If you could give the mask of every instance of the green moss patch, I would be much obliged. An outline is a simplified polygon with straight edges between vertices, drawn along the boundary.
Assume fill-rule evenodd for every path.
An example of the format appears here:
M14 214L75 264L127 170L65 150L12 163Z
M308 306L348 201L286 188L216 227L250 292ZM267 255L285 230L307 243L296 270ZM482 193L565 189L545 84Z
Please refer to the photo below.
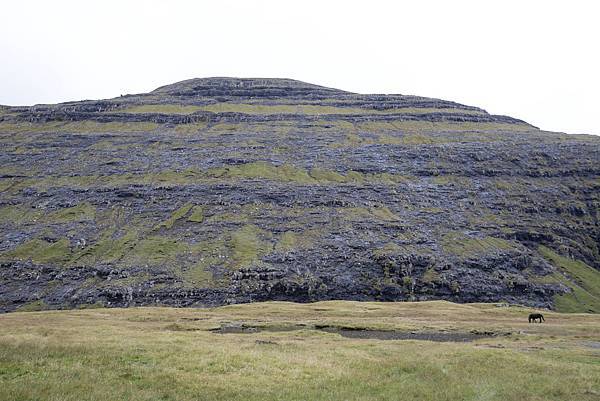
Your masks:
M385 206L380 206L382 207L378 207L370 208L370 210L371 214L381 220L388 221L395 221L399 220L399 217L392 212L389 208Z
M194 134L198 133L203 130L207 127L207 124L203 122L198 123L180 124L175 127L175 132L181 134Z
M556 310L563 312L585 312L600 313L600 272L581 261L570 259L559 255L549 248L541 246L537 249L542 256L555 266L561 270L561 272L553 275L556 280L568 286L573 292L562 295L556 295L554 299Z
M69 123L60 129L60 130L75 132L116 132L114 133L123 132L147 132L156 130L159 126L158 124L150 122L110 122L102 123L90 121L82 121L84 122Z
M52 222L69 222L86 221L93 220L95 217L96 207L87 202L75 206L58 210L48 215L48 220Z
M509 241L499 238L488 236L480 238L469 237L460 232L449 232L443 236L441 243L445 252L465 258L474 257L485 254L508 251L517 245Z
M40 209L36 209L22 205L12 205L8 206L0 207L0 224L9 224L13 225L30 223L34 223L39 219L43 217L44 213Z
M163 264L169 261L174 261L180 255L189 250L189 246L185 243L173 238L158 236L152 236L139 240L132 249L130 253L127 254L123 260L127 264L145 264L154 265Z
M294 182L304 184L335 183L339 184L346 183L380 183L390 185L409 182L413 177L398 174L384 173L379 173L365 174L350 170L345 175L336 171L319 168L313 168L308 173L305 169L296 167L290 164L284 164L279 166L263 161L259 161L238 165L209 169L208 176L224 179L225 178L264 179L277 181Z
M346 182L347 178L340 174L334 171L316 168L312 168L310 172L311 177L318 181L333 182Z
M381 206L377 207L373 207L369 208L361 207L349 207L341 208L340 211L343 215L347 221L371 221L373 220L391 222L400 220L398 216L393 213L387 206Z
M193 206L192 211L187 220L191 222L198 223L202 223L204 220L204 211L202 206Z
M248 104L223 102L200 107L204 110L218 113L225 112L232 112L250 114L290 114L313 115L342 114L418 114L441 113L483 114L481 111L475 110L452 108L430 108L408 107L379 110L355 107L344 107L308 104L280 104L276 105L254 104Z
M21 306L16 310L19 312L31 312L47 310L48 309L48 305L42 300L36 300L38 301L33 301L25 304Z
M187 285L194 287L210 287L213 282L213 276L211 271L207 269L204 263L200 262L193 266L183 274Z
M44 264L63 264L68 260L71 254L70 244L68 239L64 238L54 242L50 242L39 239L33 239L18 246L13 250L3 254L3 258L9 259L26 260L30 260L35 263Z
M12 134L25 133L53 133L57 132L64 133L98 133L111 132L116 133L127 132L147 132L156 130L160 124L149 122L107 122L85 121L68 122L58 121L52 121L50 122L39 123L19 122L15 123L11 122L0 122L0 133L8 133Z
M305 230L300 232L287 231L282 234L281 235L275 246L275 251L281 252L285 252L298 249L305 249L311 247L319 233L315 230Z
M260 178L274 180L289 181L303 183L315 183L314 179L308 175L308 174L305 170L289 164L285 164L278 166L263 161L259 161L236 166L229 166L218 170L226 176L230 177L249 178Z
M181 219L188 214L191 209L193 208L193 204L187 202L185 205L178 209L174 211L170 217L165 221L159 224L158 224L156 228L160 228L163 227L169 229L175 224L175 222Z
M422 281L426 283L432 284L436 284L441 282L441 278L439 273L433 268L428 268L424 273L422 277Z
M283 252L291 250L297 247L297 244L299 240L299 234L289 231L282 234L280 238L275 247L275 251L283 251Z
M110 231L103 234L99 240L78 253L73 259L73 263L88 265L99 263L114 263L120 261L136 244L139 234L135 231L131 231L115 238L113 231Z
M132 106L119 110L115 111L121 112L137 114L142 113L150 113L173 114L191 114L197 111L202 110L201 106L188 105L170 104L146 104L142 105Z
M234 265L239 268L246 266L258 260L261 256L266 254L273 249L272 243L266 240L270 235L270 234L254 225L247 225L234 232L231 236L230 244Z

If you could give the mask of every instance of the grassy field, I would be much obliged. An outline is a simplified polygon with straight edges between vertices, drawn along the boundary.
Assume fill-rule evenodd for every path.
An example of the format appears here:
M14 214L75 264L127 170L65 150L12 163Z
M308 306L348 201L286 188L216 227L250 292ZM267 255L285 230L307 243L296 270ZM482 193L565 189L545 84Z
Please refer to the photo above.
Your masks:
M145 308L28 312L0 315L0 400L403 400L600 400L600 315L564 314L545 312L545 324L527 324L529 309L488 304L459 305L446 302L400 303L366 303L333 301L307 304L276 302L239 305L208 309ZM495 333L470 342L444 342L347 338L337 333L317 330L321 326L437 333ZM209 331L223 327L245 327L260 329L228 333Z

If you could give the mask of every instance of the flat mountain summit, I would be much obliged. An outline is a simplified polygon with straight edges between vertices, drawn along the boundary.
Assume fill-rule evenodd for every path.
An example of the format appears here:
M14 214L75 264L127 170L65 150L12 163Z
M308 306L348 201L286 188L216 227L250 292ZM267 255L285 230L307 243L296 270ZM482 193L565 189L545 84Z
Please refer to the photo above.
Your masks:
M0 106L0 311L143 305L206 306L267 300L310 301L335 299L396 301L442 299L457 302L506 302L573 312L600 312L600 137L542 131L524 121L445 100L406 95L358 94L287 79L206 78L182 81L144 93L111 98L26 107Z

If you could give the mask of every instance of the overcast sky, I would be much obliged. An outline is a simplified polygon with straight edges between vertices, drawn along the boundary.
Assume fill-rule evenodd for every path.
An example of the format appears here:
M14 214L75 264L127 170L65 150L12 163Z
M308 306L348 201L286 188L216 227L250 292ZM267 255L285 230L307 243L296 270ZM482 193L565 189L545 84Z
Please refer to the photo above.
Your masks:
M73 1L3 1L0 29L0 104L20 105L115 97L121 94L146 92L162 85L194 77L226 76L249 77L285 77L361 93L398 93L436 97L481 107L495 114L504 114L523 119L544 129L572 133L600 134L600 8L594 0L417 1L249 1L143 1L131 0Z

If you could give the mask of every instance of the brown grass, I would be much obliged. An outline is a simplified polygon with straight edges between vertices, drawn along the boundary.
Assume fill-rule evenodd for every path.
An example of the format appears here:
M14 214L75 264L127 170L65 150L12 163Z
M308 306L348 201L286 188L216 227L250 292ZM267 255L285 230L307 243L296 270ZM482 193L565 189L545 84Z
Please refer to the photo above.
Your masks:
M484 304L459 305L446 302L402 303L366 303L333 301L308 304L274 302L207 309L137 308L13 313L0 316L0 400L359 400L597 400L600 393L600 315L545 313L546 324L527 324L528 309ZM393 341L343 338L337 334L310 329L314 324L421 331L489 331L512 334L486 338L470 343L437 343L413 340ZM266 331L249 334L219 334L207 331L225 324L242 324L264 326L308 325L306 329L290 331Z

